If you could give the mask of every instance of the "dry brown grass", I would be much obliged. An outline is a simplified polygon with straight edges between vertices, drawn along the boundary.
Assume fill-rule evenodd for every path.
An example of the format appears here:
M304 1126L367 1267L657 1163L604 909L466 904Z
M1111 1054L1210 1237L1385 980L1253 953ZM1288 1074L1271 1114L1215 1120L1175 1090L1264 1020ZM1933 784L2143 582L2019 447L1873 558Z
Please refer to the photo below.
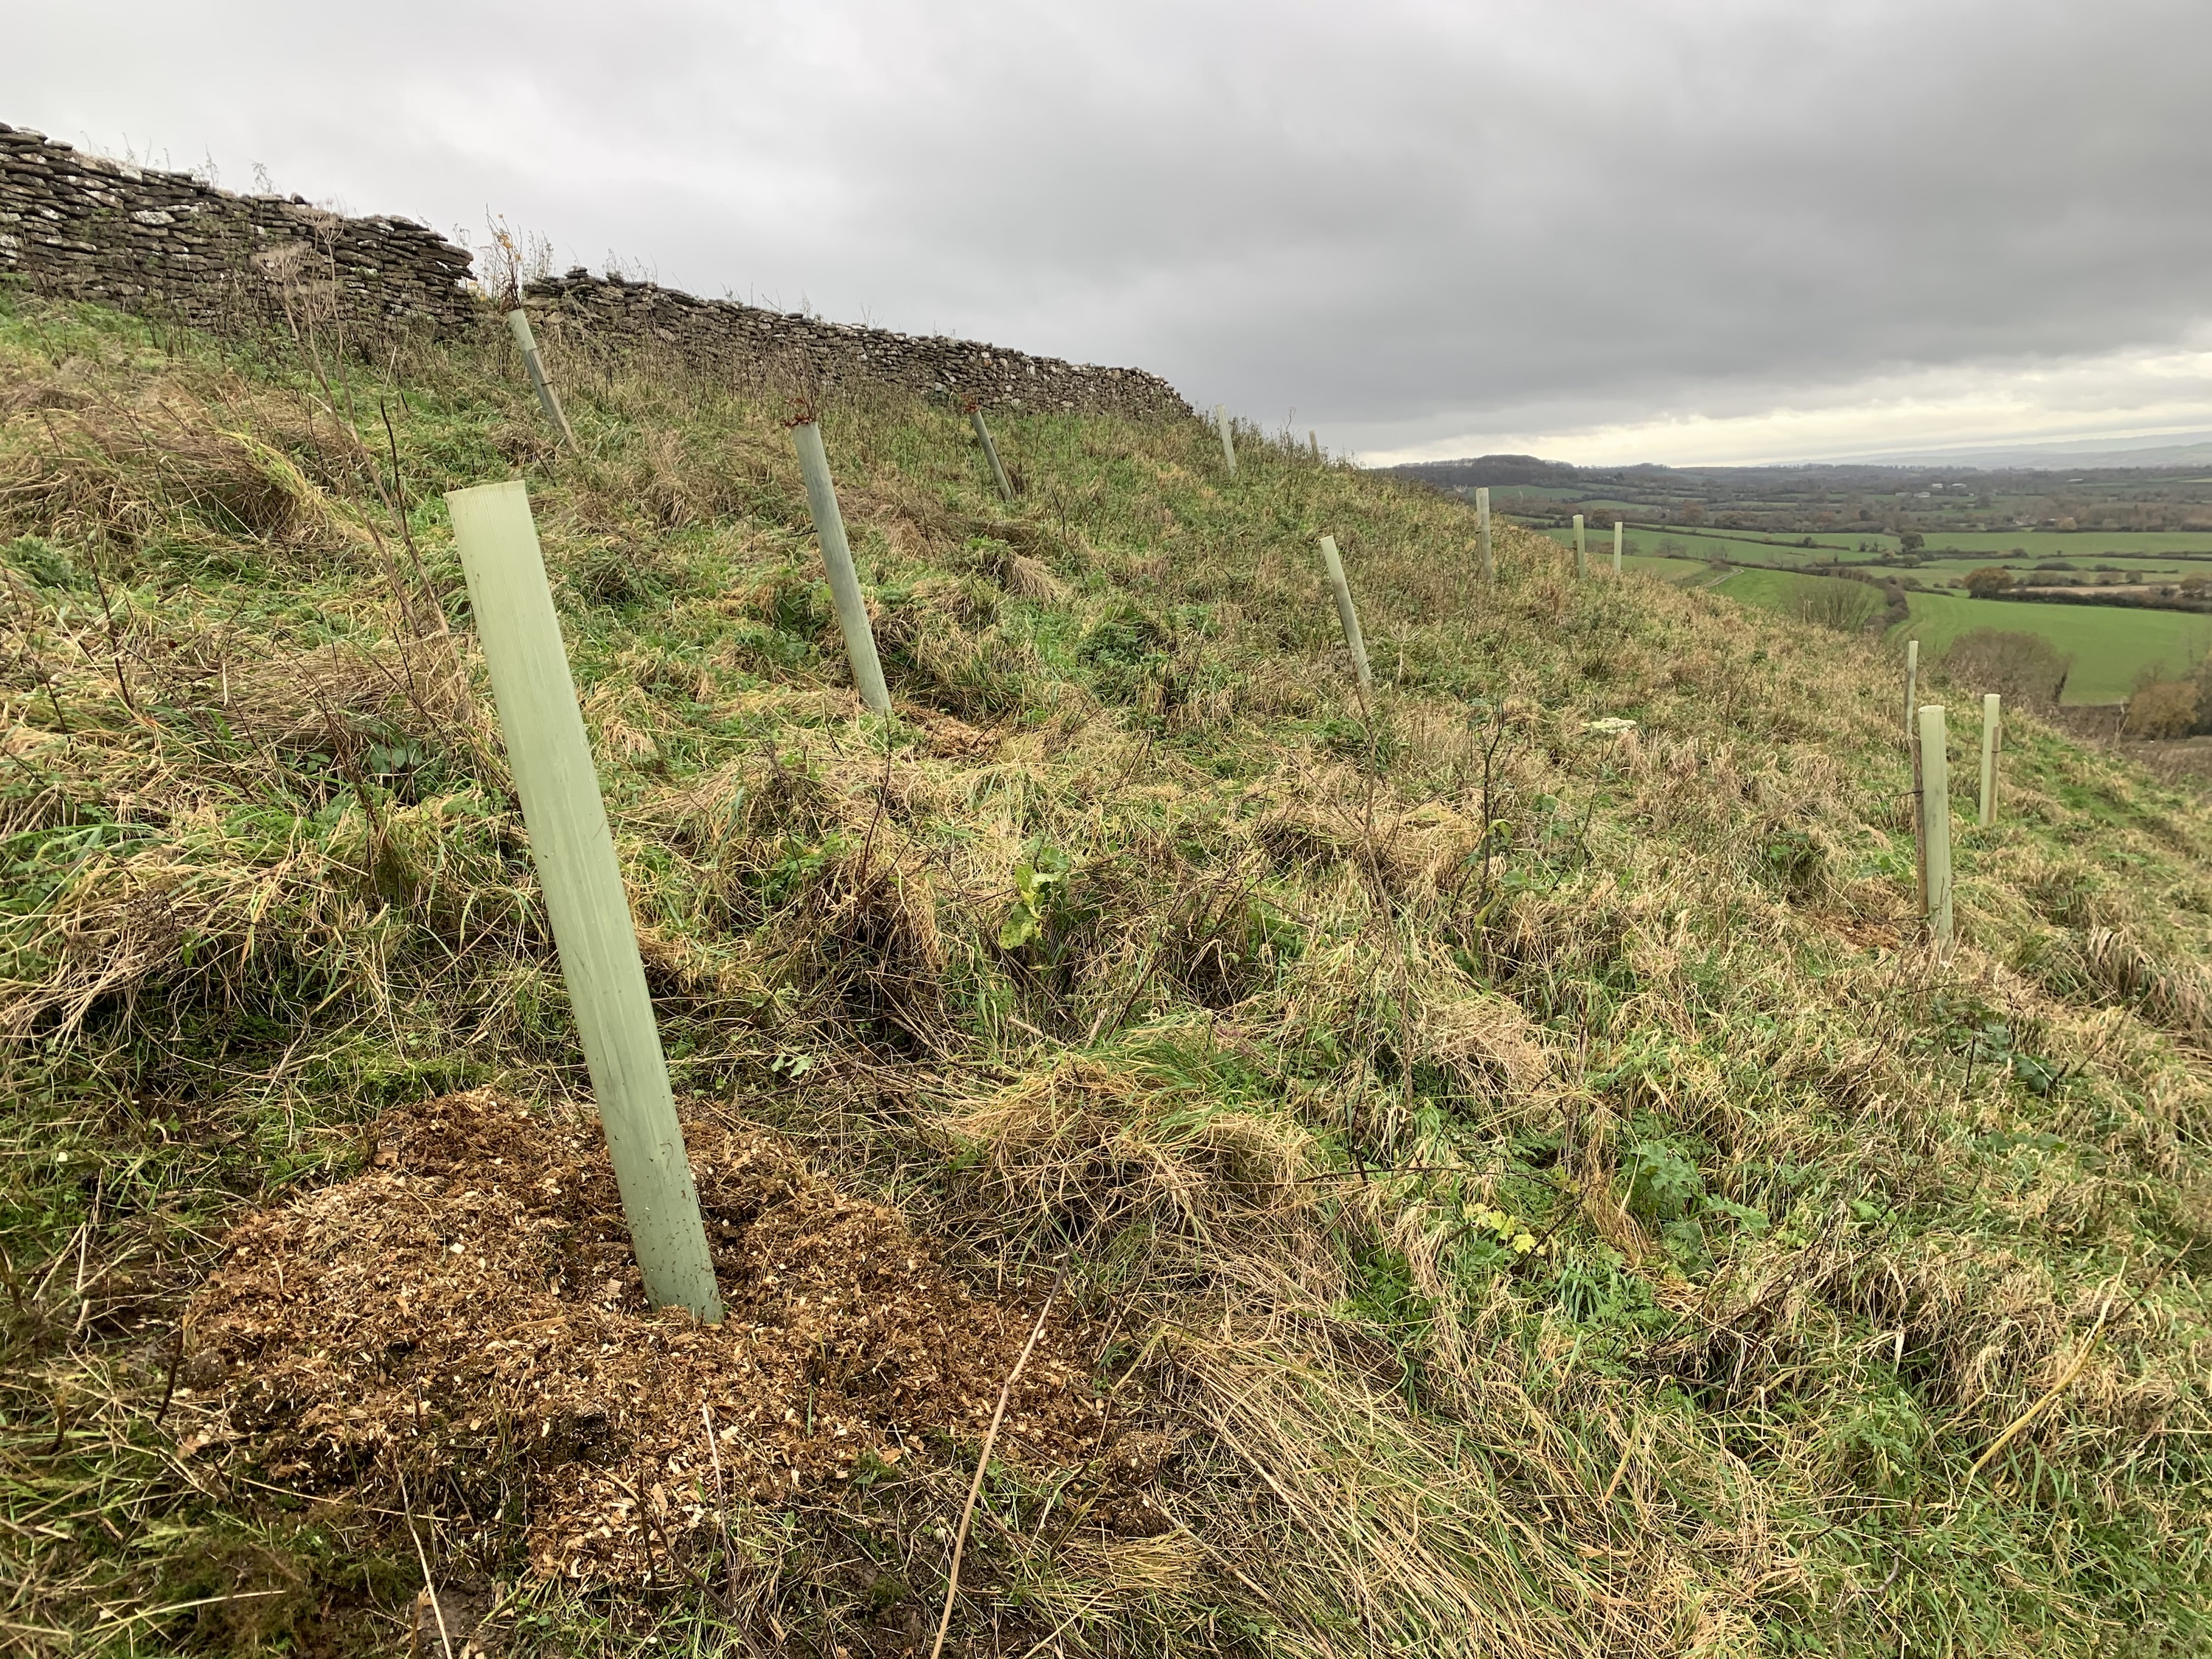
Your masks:
M47 549L16 560L7 647L9 872L0 995L27 1120L125 1170L191 1137L227 1151L177 1232L42 1164L18 1183L9 1268L27 1289L17 1413L45 1433L56 1388L82 1389L83 1445L130 1446L161 1382L157 1340L246 1194L339 1175L359 1122L466 1083L493 1082L557 1119L582 1085L523 836L478 702L434 490L518 463L529 477L679 1087L719 1115L778 1126L821 1179L897 1208L981 1297L1065 1257L1073 1302L1106 1337L1097 1397L1162 1448L1121 1531L1032 1472L988 1482L963 1617L979 1644L1502 1655L1778 1651L1809 1633L1865 1651L2073 1650L2197 1616L2207 1316L2192 1266L2115 1311L2063 1397L1973 1483L1972 1461L2070 1365L2111 1290L2204 1249L2212 1080L2202 1049L2212 830L2201 808L2023 717L2012 728L2005 823L1960 835L1961 951L1937 962L1913 919L1891 666L1853 642L1640 580L1574 583L1553 545L1502 526L1498 584L1477 583L1459 508L1261 441L1225 486L1199 432L1011 422L1029 494L1003 509L945 411L854 401L824 414L900 714L896 730L856 719L773 402L617 363L567 388L584 453L553 459L521 387L459 354L403 364L414 412L395 421L404 536L315 387L203 364L90 356L74 371L18 341L0 379L0 514ZM734 1545L787 1629L857 1651L896 1651L973 1465L973 1436L960 1422L871 1498L747 1511ZM179 1577L9 1534L34 1616L82 1625ZM526 1565L524 1532L438 1499L417 1516L439 1559L484 1573ZM1328 526L1345 546L1380 684L1352 696L1310 541ZM263 1222L313 1259L308 1215L343 1243L349 1188L322 1185ZM173 1462L133 1491L259 1516L252 1468L185 1498ZM195 431L174 458L112 411L161 406ZM1017 869L1056 856L1066 870L1024 927ZM839 1577L894 1534L893 1589ZM642 1594L557 1617L658 1618ZM661 1558L628 1530L607 1577ZM350 1548L412 1550L366 1515ZM538 1295L519 1256L496 1293Z

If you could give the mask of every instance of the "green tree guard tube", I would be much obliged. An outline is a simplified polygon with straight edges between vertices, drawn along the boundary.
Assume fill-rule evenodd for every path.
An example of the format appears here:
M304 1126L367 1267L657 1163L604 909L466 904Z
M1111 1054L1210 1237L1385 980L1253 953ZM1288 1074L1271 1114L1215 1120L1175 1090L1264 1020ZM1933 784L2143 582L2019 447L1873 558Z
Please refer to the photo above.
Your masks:
M1984 828L1992 827L1996 813L1997 760L2000 738L2001 701L1999 694L1990 693L1984 696L1978 823Z
M993 475L1003 498L1011 504L1015 498L1015 493L996 449L994 440L980 408L969 410L972 427L983 449Z
M793 435L854 683L866 708L881 716L890 714L890 702L853 560L846 538L818 424L810 422L793 428Z
M721 1317L713 1267L625 892L524 485L517 481L456 490L447 497L501 725L611 1161L647 1297L655 1306L682 1305L708 1322Z
M526 312L519 307L509 312L507 319L545 416L561 441L571 449L577 447L577 441L556 393L548 379Z
M1939 947L1948 953L1954 939L1954 912L1945 708L1931 704L1918 710L1922 775L1922 812L1926 853L1928 912L1931 932Z
M1322 535L1319 538L1327 577L1331 587L1346 641L1352 655L1357 680L1363 690L1371 688L1371 677L1361 629L1336 544L1332 535Z

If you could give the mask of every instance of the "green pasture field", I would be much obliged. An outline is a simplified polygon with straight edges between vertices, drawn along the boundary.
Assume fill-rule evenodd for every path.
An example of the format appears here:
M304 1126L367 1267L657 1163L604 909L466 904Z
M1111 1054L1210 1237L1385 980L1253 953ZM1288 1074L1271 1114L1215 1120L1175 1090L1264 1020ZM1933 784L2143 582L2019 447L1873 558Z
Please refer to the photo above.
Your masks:
M1914 593L1908 596L1911 619L1889 632L1891 640L1919 637L1924 655L1938 656L1960 633L1983 628L2040 634L2075 659L2062 701L2069 705L2114 703L2129 697L2147 667L2163 678L2185 676L2212 651L2212 617L2187 612L1981 600L1963 596Z
M1863 583L1838 583L1836 579L1791 572L1741 568L1713 586L1713 591L1745 603L1796 617L1804 617L1808 605L1839 586L1848 586L1854 595L1862 597L1869 617L1879 613L1884 600L1878 591Z
M2212 559L2212 532L1940 532L1929 536L1920 569L1978 568L1997 562L2018 569L2039 561L2062 557L2084 569L2102 562L2150 573L2189 574ZM1805 565L1866 562L1898 549L1895 536L1856 529L1809 532L1815 545L1803 548L1791 538L1702 528L1642 526L1631 521L1626 536L1631 550L1658 556L1662 542L1673 542L1683 556L1762 563ZM1571 530L1547 528L1541 532L1571 544ZM1609 540L1610 530L1591 529L1593 542L1601 534Z
M1654 552L1662 542L1674 541L1693 556L1711 556L1765 563L1826 564L1840 559L1844 563L1867 562L1897 550L1897 538L1867 527L1808 532L1814 545L1802 546L1800 537L1756 532L1637 525L1630 523L1628 539L1645 538Z
M1650 574L1675 586L1689 586L1716 574L1709 562L1694 559L1649 556L1624 553L1624 566L1628 572Z
M1998 549L1956 550L1948 545L1970 538L1949 538L1916 565L1880 565L1880 551L1894 551L1895 538L1880 534L1840 536L1832 532L1816 533L1811 548L1728 532L1631 526L1624 541L1626 556L1792 567L1812 571L1832 564L1886 571L1937 584L1996 564L2024 577L2035 575L2035 563L2064 556L2075 569L2051 574L2069 577L2095 575L2100 565L2148 577L2212 574L2212 551L2194 556L2183 552L2163 552L2146 544L2171 538L2162 533L2103 538L2137 547L2139 551L2088 551L2089 543L2074 537L2071 549L2031 549L2025 556ZM1588 532L1592 557L1611 555L1611 529L1593 527ZM1572 546L1571 528L1546 528L1539 532L1564 545ZM1970 539L1995 541L1996 536Z
M1936 660L1963 633L1983 628L2040 635L2074 659L2063 700L2066 704L2108 704L2126 699L2147 668L2161 678L2180 678L2212 652L2212 617L2187 612L1979 600L1960 594L1909 593L1910 618L1887 632L1890 641L1919 638L1924 656ZM1716 586L1715 592L1769 610L1802 617L1808 604L1835 579L1784 572L1743 568Z
M2148 532L2013 530L1988 532L1942 532L1929 536L1925 550L1933 556L1954 550L1962 552L2008 554L2021 550L2033 558L2065 557L2082 563L2120 556L2148 556L2188 553L2212 556L2212 531Z
M1630 523L1626 536L1626 552L1650 556L1682 556L1694 559L1765 563L1828 563L1839 558L1845 563L1869 562L1881 550L1894 550L1894 538L1875 533L1844 535L1823 532L1814 534L1815 545L1809 549L1783 540L1762 539L1753 534L1638 525ZM1589 532L1594 555L1601 540L1609 557L1612 530L1593 526ZM1572 528L1547 528L1539 532L1571 547ZM1863 554L1857 550L1863 542L1869 550Z
M2212 575L2212 557L2101 556L2090 559L2069 560L2075 568L2069 571L2040 572L2034 568L2048 556L2003 556L1979 555L1970 556L1932 556L1912 567L1894 567L1900 574L1916 576L1923 581L1943 580L1994 566L2008 569L2019 577L2077 580L2086 578L2109 578L2112 568L2151 578Z

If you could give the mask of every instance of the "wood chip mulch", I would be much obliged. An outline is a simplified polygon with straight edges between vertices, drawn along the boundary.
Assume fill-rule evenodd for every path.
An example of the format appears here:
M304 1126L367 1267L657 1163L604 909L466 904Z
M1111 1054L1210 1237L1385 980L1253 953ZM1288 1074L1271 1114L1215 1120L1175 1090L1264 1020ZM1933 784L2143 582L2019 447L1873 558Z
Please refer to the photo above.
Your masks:
M917 1455L932 1435L976 1445L1036 1312L969 1294L889 1208L840 1194L772 1133L690 1124L686 1132L726 1311L720 1328L646 1307L603 1142L595 1127L558 1127L494 1095L482 1091L420 1103L380 1121L369 1170L242 1222L189 1316L187 1379L219 1413L199 1439L289 1488L390 1500L402 1473L415 1489L521 1496L533 1568L587 1583L637 1582L693 1553L746 1504L778 1506ZM1010 1402L998 1455L1071 1466L1098 1450L1102 1415L1080 1332L1055 1312Z

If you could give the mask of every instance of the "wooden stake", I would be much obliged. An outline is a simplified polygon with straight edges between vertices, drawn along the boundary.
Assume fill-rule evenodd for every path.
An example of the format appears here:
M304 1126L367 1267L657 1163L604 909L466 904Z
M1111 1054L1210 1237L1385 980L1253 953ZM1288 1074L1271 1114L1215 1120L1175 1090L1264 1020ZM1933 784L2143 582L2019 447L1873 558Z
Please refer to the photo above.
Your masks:
M1917 704L1919 641L1916 639L1906 641L1905 722L1907 746L1911 749L1915 740L1915 724Z
M526 312L519 307L508 313L507 320L544 414L559 438L571 450L578 447L576 438L543 367L542 359Z
M793 435L819 543L854 683L866 706L878 715L890 714L890 702L858 578L845 534L818 424L810 422L793 428Z
M1352 654L1357 681L1363 692L1371 689L1371 676L1361 629L1336 544L1332 535L1322 535L1318 538L1326 572L1333 593L1347 645Z
M1990 693L1984 696L1978 823L1985 829L1994 825L1996 807L1997 759L2000 739L2001 699L1999 694Z
M454 491L446 496L509 760L621 1198L648 1299L655 1305L682 1305L710 1323L721 1317L713 1267L628 902L524 485L517 480Z
M981 409L975 408L969 410L972 427L984 451L991 471L1004 499L1011 504L1015 499L1015 493L1000 457Z
M1916 741L1911 749L1911 787L1909 798L1913 838L1916 908L1924 918L1929 907L1925 811L1923 799L1924 781L1921 767L1919 746Z
M1940 705L1927 705L1918 711L1922 784L1920 799L1925 849L1927 915L1932 935L1940 949L1948 953L1954 938L1945 709Z
M1621 575L1623 569L1623 548L1624 526L1617 518L1613 526L1613 573L1616 577Z
M1237 470L1237 454L1234 445L1231 424L1225 412L1225 405L1217 404L1215 413L1216 422L1223 449L1227 472L1232 477L1236 476Z
M1573 514L1572 522L1575 539L1576 574L1578 578L1587 577L1587 552L1584 514Z
M1486 583L1495 579L1495 567L1492 544L1489 491L1487 487L1479 487L1475 491L1480 574Z

